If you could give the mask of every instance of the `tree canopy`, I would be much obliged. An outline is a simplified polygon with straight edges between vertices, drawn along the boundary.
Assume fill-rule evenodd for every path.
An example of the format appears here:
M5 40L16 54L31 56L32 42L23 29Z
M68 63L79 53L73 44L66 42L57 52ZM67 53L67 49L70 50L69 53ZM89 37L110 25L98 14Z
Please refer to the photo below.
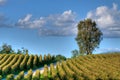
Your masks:
M0 53L7 53L8 54L13 52L11 45L3 44L0 50Z
M78 30L77 36L76 39L77 43L79 47L80 53L83 54L88 54L86 55L91 54L92 54L93 50L95 50L96 47L97 49L102 39L102 35L103 35L99 28L97 27L96 26L96 22L91 20L92 19L87 19L83 21L80 21L77 26Z
M79 51L75 49L76 50L70 51L72 52L72 56L73 58L78 56L79 55Z
M16 50L18 51L16 53L16 51L12 49L12 46L5 43L1 46L0 47L0 54L8 54L12 53L23 54L28 54L28 49L25 49L23 46L21 51L21 49Z

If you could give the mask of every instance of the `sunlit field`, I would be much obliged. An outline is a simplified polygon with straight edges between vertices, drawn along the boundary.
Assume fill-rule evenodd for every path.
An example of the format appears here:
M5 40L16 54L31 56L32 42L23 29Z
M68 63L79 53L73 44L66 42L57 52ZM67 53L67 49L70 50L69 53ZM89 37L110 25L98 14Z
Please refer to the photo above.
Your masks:
M70 58L64 61L60 61L55 64L52 63L53 60L54 62L54 58L51 56L50 55L46 56L46 59L45 56L43 60L42 61L42 56L33 55L13 54L0 54L0 77L2 80L2 77L6 79L7 80L94 80L98 79L103 80L119 80L120 78L120 68L119 70L120 62L120 54L118 53L113 53L109 54L101 54L81 56L74 58ZM44 65L44 67L43 69L39 69L39 67L42 65ZM51 62L50 66L46 65L47 62ZM36 68L36 70L32 70ZM28 73L25 73L26 72Z

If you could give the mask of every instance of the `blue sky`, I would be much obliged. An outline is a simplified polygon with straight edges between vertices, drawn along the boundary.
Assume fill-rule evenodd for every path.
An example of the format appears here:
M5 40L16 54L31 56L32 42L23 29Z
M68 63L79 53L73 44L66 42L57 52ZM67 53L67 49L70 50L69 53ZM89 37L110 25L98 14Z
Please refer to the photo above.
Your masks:
M29 49L30 53L35 53L33 54L42 53L51 53L55 54L62 53L66 55L72 51L74 49L78 48L76 43L74 39L77 33L77 28L76 26L79 21L87 18L91 18L96 21L98 27L100 28L104 35L104 37L114 38L119 38L120 36L120 8L120 1L118 0L75 0L77 1L71 0L51 0L53 1L47 0L0 0L0 45L4 44L2 43L7 43L13 46L14 50L23 47ZM116 44L111 41L108 43L100 46L105 49L102 50L110 49L110 50L114 49L114 48L119 50L120 47ZM114 45L114 47L108 46L109 43L111 43L111 45Z

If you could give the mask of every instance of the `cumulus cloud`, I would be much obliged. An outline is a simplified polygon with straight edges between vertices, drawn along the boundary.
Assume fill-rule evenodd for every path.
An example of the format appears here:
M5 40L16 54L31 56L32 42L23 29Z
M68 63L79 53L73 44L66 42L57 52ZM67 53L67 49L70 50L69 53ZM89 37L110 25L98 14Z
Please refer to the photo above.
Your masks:
M112 8L110 8L106 6L101 6L96 8L96 9L89 12L88 13L86 18L91 18L96 21L97 24L100 29L102 30L105 37L120 37L120 10L118 8L117 4L113 3L113 4Z
M7 0L0 0L0 5L3 5L6 1Z
M76 25L77 23L75 19L76 18L76 14L72 11L70 10L66 10L68 11L65 11L61 14L53 14L46 17L40 17L39 19L33 18L31 14L26 15L24 18L18 20L17 24L15 24L21 28L30 28L32 29L37 28L39 33L39 35L44 36L62 36L75 35L77 31Z
M18 23L16 25L22 28L39 28L44 25L45 21L46 20L42 20L44 19L40 17L39 19L35 19L33 20L31 19L32 15L31 14L27 14L24 18L18 20Z

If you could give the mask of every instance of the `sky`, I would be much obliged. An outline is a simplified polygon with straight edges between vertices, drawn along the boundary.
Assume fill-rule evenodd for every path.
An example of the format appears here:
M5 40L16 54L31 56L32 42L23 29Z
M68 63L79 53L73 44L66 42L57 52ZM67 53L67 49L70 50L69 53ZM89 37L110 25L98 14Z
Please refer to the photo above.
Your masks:
M61 54L61 53L67 56L74 49L78 49L77 43L76 43L75 39L77 32L77 26L78 22L85 19L90 18L95 21L96 21L97 25L97 26L103 33L104 38L111 38L115 38L114 39L106 41L106 39L100 45L101 49L98 50L98 52L102 51L111 50L120 50L119 42L120 34L120 7L120 0L68 0L51 0L53 1L47 0L0 0L0 46L4 43L10 44L16 51L16 49L20 49L22 47L29 49L30 53L34 53L35 54L39 53L43 54L46 53ZM117 43L116 45L113 41L114 41L118 42ZM115 46L107 46L110 44Z

